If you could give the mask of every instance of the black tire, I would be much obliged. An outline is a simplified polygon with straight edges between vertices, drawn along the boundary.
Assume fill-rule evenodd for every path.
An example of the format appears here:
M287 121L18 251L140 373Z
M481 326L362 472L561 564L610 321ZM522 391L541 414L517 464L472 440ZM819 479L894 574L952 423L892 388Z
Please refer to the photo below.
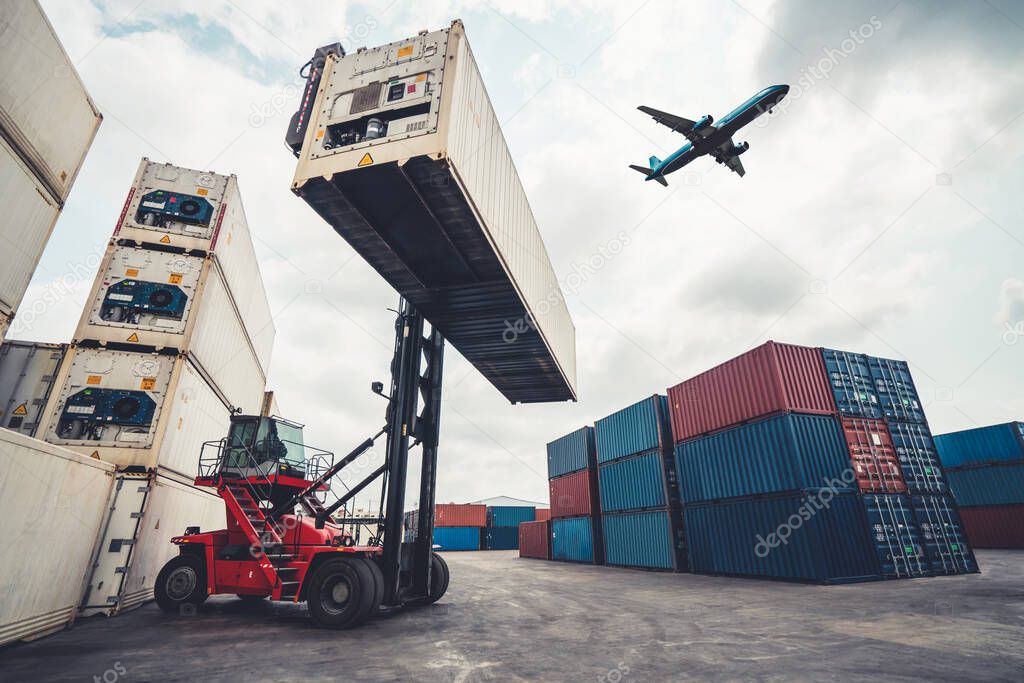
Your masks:
M369 614L370 619L376 615L379 611L384 595L384 579L382 571L376 561L369 557L362 557L363 560L369 568L373 577L375 588L375 593Z
M370 614L376 592L373 571L361 557L330 559L315 570L306 594L307 603L311 619L320 627L338 629L352 628L363 623Z
M431 575L431 585L429 595L424 599L419 600L416 605L429 605L438 601L446 592L449 586L450 580L450 572L447 564L443 557L434 551L432 554Z
M239 594L236 596L241 599L243 603L252 604L260 603L269 598L269 595L240 594Z
M159 607L165 612L182 614L189 609L193 610L204 602L207 596L205 564L202 559L194 555L180 555L171 559L159 572L154 590L155 599Z

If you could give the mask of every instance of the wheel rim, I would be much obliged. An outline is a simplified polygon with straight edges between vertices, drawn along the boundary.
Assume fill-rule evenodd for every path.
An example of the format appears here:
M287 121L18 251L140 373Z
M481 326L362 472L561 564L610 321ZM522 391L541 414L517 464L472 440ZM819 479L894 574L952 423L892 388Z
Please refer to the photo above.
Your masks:
M194 591L198 581L196 571L190 567L179 567L172 572L167 580L166 587L168 596L174 600L183 600L189 597Z
M353 588L351 583L348 578L340 575L336 575L331 577L325 582L321 591L321 604L324 610L333 614L338 614L344 611L348 606L353 595Z

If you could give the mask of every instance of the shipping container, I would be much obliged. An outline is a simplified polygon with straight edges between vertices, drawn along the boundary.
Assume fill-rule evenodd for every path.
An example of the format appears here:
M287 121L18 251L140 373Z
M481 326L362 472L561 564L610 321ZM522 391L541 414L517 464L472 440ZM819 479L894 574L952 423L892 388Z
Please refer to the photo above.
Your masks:
M972 573L978 572L978 566L961 521L955 501L949 495L915 495L911 497L915 515L921 530L926 552L931 564L932 573L938 575Z
M949 468L993 462L1002 462L1024 460L1024 422L1011 422L944 434L935 436L935 445L942 464L945 468Z
M439 547L435 548L441 552L448 551L460 551L481 550L481 537L483 528L475 526L439 526L434 528L433 545Z
M75 619L85 578L91 564L94 546L102 529L114 478L114 466L12 431L0 430L0 516L4 521L6 550L0 556L0 625L0 646L16 640L36 638L65 627ZM51 548L59 542L59 552L28 552L32 549Z
M595 519L589 516L581 517L559 518L552 520L552 559L556 560L594 564L600 564L602 555L598 524L595 524ZM595 538L595 530L598 534Z
M864 492L880 492L901 493L907 490L888 428L885 421L859 418L843 417L841 421L848 446L851 463L855 473L859 489Z
M789 413L750 423L676 445L676 457L683 500L687 504L721 499L778 493L820 487L830 487L838 491L854 491L855 484L847 445L838 419L833 416L809 415Z
M599 510L599 496L597 488L597 474L592 468L580 471L549 480L550 514L552 519L596 514Z
M448 28L327 60L303 142L292 188L394 287L435 325L450 343L512 403L576 400L575 330L540 233L460 21Z
M617 512L629 510L655 509L678 505L678 488L674 486L675 478L673 459L665 459L660 451L654 451L605 464L599 466L598 475L600 498L600 508L602 512Z
M815 349L770 341L758 347L673 387L668 390L669 408L675 441L682 441L776 413L795 412L814 414L834 414L836 410L831 388L828 383L821 352Z
M922 405L908 365L905 361L892 360L869 356L868 360L875 384L875 389L885 418L889 420L897 420L909 422L926 423Z
M883 415L875 389L875 384L866 355L822 348L825 369L828 375L837 409L841 415L874 419L881 419Z
M487 506L487 527L513 527L518 528L519 524L523 522L534 521L536 518L536 508L532 506Z
M551 508L536 508L536 521L546 521L551 519Z
M635 454L652 450L656 450L666 453L670 452L672 441L667 409L667 397L659 395L654 395L597 421L594 426L594 432L598 463L606 463Z
M17 341L5 341L0 347L0 426L30 436L35 436L39 421L54 384L67 345Z
M676 509L612 514L604 514L601 518L606 565L664 570L687 571L686 551L680 511Z
M551 520L540 520L532 522L525 522L519 525L519 545L520 557L551 560Z
M1024 549L1024 504L970 507L960 507L959 510L964 530L970 545L974 548L1007 549Z
M435 526L440 527L487 527L487 509L486 505L470 504L459 504L449 503L447 504L437 504L435 508Z
M596 459L594 427L586 426L561 437L547 444L548 474L549 479L586 469L596 467Z
M63 204L91 145L102 118L41 7L35 0L0 3L0 94L0 136L9 141L58 203Z
M932 436L927 425L889 420L887 424L908 490L913 493L947 493L948 489Z
M516 527L488 527L484 532L484 548L488 550L514 550L519 548L519 529L517 525Z
M946 474L950 489L958 504L962 506L1001 505L1024 503L1024 462L1018 463L1005 463L975 466L963 468L947 469Z
M902 578L926 576L932 574L923 536L909 496L897 494L864 494L863 501L870 532L873 536L875 549L880 563L882 576L893 578Z
M71 347L66 355L40 425L39 435L46 440L121 466L154 467L159 464L190 477L195 476L202 444L206 441L225 438L229 425L229 405L241 405L246 414L256 414L262 397L262 388L252 396L238 397L238 403L226 403L187 357L78 347Z
M3 208L4 215L0 225L0 242L4 247L0 252L0 318L9 318L20 306L60 212L60 205L49 193L3 138L0 138L0 204ZM6 36L11 28L4 29L0 23L0 31ZM6 7L12 3L0 3L0 7ZM9 71L5 62L3 73Z

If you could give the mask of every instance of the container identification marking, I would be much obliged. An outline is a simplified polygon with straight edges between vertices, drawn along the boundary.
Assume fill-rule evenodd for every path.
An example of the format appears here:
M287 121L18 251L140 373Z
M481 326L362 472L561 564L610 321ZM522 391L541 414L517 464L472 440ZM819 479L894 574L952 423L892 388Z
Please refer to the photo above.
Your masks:
M182 280L183 275L179 273L172 273L169 277L169 284L180 284Z
M198 195L203 196L207 196L209 192L209 190L205 188L197 188L196 193Z
M147 377L142 379L140 386L140 390L149 391L154 390L156 385L156 378L151 377Z
M126 276L129 277L137 277L139 273L139 270L135 268L130 268L126 269Z
M102 381L102 377L98 375L88 375L86 382L89 385L99 385Z
M367 151L363 156L356 166L361 167L373 164L374 162L371 155Z
M413 51L413 46L409 45L403 47L398 50L398 58L406 57L412 55Z

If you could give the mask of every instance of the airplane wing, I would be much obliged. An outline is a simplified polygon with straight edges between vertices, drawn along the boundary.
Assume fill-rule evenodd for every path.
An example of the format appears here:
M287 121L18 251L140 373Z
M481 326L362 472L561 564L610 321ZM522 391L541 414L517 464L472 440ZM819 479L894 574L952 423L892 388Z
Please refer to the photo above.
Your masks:
M703 138L701 133L693 131L693 127L697 122L678 116L645 106L638 106L639 110L653 117L655 121L670 128L674 131L680 132L692 142L697 142Z
M725 163L726 166L736 173L741 177L745 175L745 170L738 156L731 156Z
M710 155L719 163L723 164L736 173L741 177L745 175L745 170L738 155L728 155L725 150L735 147L732 138L710 152Z

